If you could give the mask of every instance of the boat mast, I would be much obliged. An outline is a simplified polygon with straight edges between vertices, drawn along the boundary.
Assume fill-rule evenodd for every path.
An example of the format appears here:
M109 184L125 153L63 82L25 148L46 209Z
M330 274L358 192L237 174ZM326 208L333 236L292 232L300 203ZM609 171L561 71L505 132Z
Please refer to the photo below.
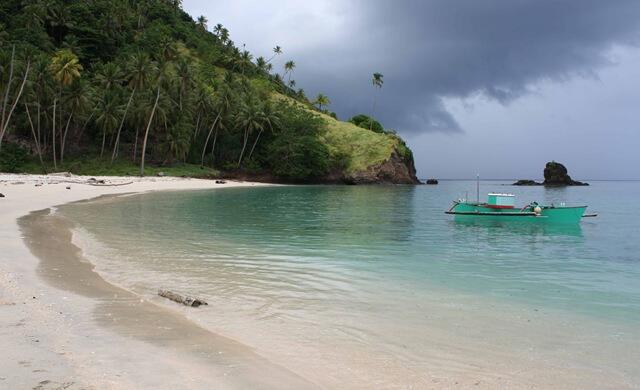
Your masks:
M477 174L477 189L476 187L477 191L477 202L479 205L479 185L480 187L479 180L479 174Z

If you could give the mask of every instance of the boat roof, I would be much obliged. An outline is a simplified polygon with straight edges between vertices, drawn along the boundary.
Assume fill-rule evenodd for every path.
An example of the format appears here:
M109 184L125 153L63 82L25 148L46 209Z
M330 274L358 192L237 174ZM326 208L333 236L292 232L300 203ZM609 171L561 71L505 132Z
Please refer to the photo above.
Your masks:
M515 197L515 195L514 194L502 193L490 193L487 195L492 196L496 196L511 197Z

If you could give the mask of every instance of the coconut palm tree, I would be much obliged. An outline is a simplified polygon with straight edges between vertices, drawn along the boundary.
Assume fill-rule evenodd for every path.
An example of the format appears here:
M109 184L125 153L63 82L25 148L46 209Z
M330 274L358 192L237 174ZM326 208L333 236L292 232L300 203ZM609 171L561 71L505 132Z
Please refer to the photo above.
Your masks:
M216 36L220 36L222 29L223 31L223 25L219 23L214 26L213 31Z
M241 165L242 161L249 137L255 131L263 131L266 123L262 103L255 99L249 97L248 101L242 103L236 115L236 124L238 128L242 129L244 134L243 139L243 146L241 150L237 165L238 169Z
M46 112L46 108L54 93L53 80L49 68L49 58L43 57L34 62L34 64L30 86L29 101L35 105L35 111L36 115L34 123L38 140L41 145L43 150L47 148L46 137L43 139L41 131L41 125L43 121L43 111Z
M265 101L262 107L264 126L260 128L249 154L247 159L251 159L251 158L262 133L266 128L272 132L274 131L274 127L278 127L280 119L280 114L269 101Z
M0 149L1 147L3 138L7 130L12 115L23 93L28 77L30 69L30 60L28 60L23 75L22 81L19 86L17 94L7 113L7 105L9 102L9 97L13 77L15 62L15 46L14 44L12 51L10 66L9 77L5 87L5 91L1 107L0 136Z
M59 91L58 98L54 99L53 110L52 142L53 150L54 167L57 168L55 143L56 141L56 105L60 111L58 118L61 125L62 109L62 92L63 88L71 85L74 81L80 77L83 68L79 61L78 57L68 49L59 49L54 55L51 63L49 67L54 79L58 83ZM62 145L62 136L60 141Z
M109 91L115 88L121 84L123 80L122 70L118 64L114 62L110 62L100 66L96 74L96 80L99 87L103 92Z
M104 152L106 140L106 134L111 132L116 128L121 113L119 107L117 94L113 91L107 91L103 96L98 105L98 114L96 118L96 122L100 127L102 131L102 144L100 156L101 158Z
M73 83L76 79L80 77L83 68L79 61L78 57L68 49L61 49L56 52L52 59L50 69L55 80L63 87L67 86Z
M267 63L269 63L277 56L283 53L282 49L280 46L276 45L273 49L273 53L274 53L272 57L267 60Z
M142 152L141 156L140 175L144 177L144 169L146 149L149 133L157 110L160 99L163 83L171 81L173 75L172 72L173 66L171 62L166 60L160 64L159 64L155 79L156 89L156 95L154 103L148 119L143 140Z
M178 106L180 111L184 110L183 109L183 97L193 85L195 72L191 63L188 59L183 57L178 60L175 71L176 71L177 80L179 85L178 92Z
M208 20L204 15L202 15L197 18L197 23L198 27L205 31L207 30L207 26Z
M290 60L291 61L287 61L284 66L285 71L284 75L289 75L288 80L290 83L291 79L292 73L294 69L296 66L295 62Z
M318 109L321 111L323 106L327 106L331 103L328 97L325 95L321 93L319 94L318 94L314 102L314 104L318 105Z
M219 33L219 35L218 35L220 40L223 44L227 44L230 42L229 37L230 37L228 29L224 28L222 28Z
M266 71L266 66L267 64L265 59L263 59L265 58L261 56L256 59L256 65L260 71Z
M383 85L384 81L383 80L383 76L381 73L375 72L377 73L373 73L372 82L374 89L373 99L372 110L370 125L370 129L371 131L372 127L376 104L377 90L381 89Z
M228 85L232 84L224 84L216 96L212 96L212 101L215 108L216 116L212 123L204 143L201 159L201 167L204 167L204 160L209 140L215 129L214 139L211 153L214 154L215 145L222 118L227 115L231 107L232 92Z
M92 91L89 83L81 79L77 79L70 87L67 95L66 102L70 108L70 113L64 130L62 133L62 138L60 148L60 162L63 163L64 159L64 154L67 136L72 119L74 115L78 116L90 109L92 102Z
M131 93L129 98L117 132L115 143L111 159L111 163L113 163L118 154L121 131L123 127L128 112L136 91L141 90L146 87L148 80L152 73L156 71L155 63L151 61L147 54L139 54L132 56L129 68L128 76L128 85L131 89ZM138 129L136 126L136 142L138 137Z

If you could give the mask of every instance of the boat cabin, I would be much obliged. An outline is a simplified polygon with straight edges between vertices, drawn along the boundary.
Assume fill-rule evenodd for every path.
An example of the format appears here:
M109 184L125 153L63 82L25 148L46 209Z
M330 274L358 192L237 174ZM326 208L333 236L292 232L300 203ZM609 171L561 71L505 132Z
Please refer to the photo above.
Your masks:
M515 195L511 194L495 193L489 193L487 202L486 207L496 209L513 209L515 206Z

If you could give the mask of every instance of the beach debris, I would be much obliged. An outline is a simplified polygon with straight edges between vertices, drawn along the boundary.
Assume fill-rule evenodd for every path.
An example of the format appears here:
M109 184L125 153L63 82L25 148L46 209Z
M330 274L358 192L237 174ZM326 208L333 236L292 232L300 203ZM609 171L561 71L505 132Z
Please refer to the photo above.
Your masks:
M57 176L68 177L72 177L73 175L69 172L57 172L53 173L50 173L49 176Z
M164 172L158 172L157 175L158 177L162 177L166 176L166 173Z
M69 190L71 189L71 186L66 186L66 189Z
M0 193L0 198L4 198L6 196L4 194Z
M224 180L215 180L215 183L218 184L226 184L226 181Z
M174 292L167 290L159 290L158 293L159 296L166 298L178 303L182 304L186 306L194 307L198 307L202 305L209 305L206 301L196 298L187 296L183 296Z
M103 180L99 180L95 182L89 182L85 183L88 185L95 186L121 186L133 184L133 181L124 182L120 183L107 183Z

